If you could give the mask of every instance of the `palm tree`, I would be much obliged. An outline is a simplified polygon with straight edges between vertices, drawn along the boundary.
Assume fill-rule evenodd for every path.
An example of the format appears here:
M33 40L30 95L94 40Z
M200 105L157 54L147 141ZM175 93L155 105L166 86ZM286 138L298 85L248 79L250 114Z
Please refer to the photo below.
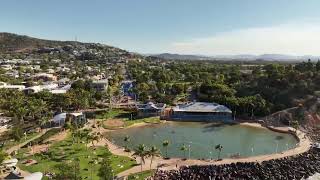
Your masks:
M186 159L186 155L187 147L186 148L185 144L183 144L180 149L182 152L183 150L184 155L184 159Z
M215 149L218 150L218 161L220 159L220 155L223 148L224 147L220 144L219 144L215 146Z
M165 154L166 152L166 157L165 157L167 160L168 156L168 148L169 144L170 144L168 140L164 140L166 141L163 141L162 145L165 149L166 150Z
M292 123L292 127L295 129L295 133L296 133L299 126L299 122L296 120L295 119Z
M145 162L145 157L147 152L146 150L146 146L143 144L139 144L137 148L135 149L134 150L133 156L141 157L140 158L141 171L142 173L142 166Z
M98 143L100 139L100 136L97 134L93 134L89 136L91 136L90 140L91 138L91 142L93 146L94 147L95 147L94 142L95 141Z
M125 151L128 151L129 153L128 144L130 142L130 138L127 134L124 139L125 145Z
M155 146L152 146L147 152L147 157L150 157L151 159L150 165L150 169L151 171L152 164L154 157L160 157L160 153L161 154L159 149Z

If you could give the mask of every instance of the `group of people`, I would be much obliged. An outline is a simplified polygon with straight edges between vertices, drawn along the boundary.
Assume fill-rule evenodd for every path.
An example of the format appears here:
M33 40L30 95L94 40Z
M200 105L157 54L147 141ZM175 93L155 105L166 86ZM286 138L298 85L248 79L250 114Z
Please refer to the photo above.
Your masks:
M289 179L287 180L307 178L320 171L320 149L313 147L309 151L295 156L279 159L267 161L260 163L249 162L247 163L236 163L221 165L192 166L186 166L182 167L178 170L165 171L159 170L156 173L154 177L155 180L167 180L171 179L180 180L200 180L205 179L209 180L213 179L217 180L234 179Z

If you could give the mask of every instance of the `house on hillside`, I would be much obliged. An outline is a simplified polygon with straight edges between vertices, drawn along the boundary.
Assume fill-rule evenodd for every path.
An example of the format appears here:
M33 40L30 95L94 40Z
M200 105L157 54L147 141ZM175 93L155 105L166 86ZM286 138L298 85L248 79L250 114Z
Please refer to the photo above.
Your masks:
M108 79L100 79L102 80L93 81L92 84L93 88L97 90L98 91L106 91L108 87Z
M226 106L215 103L199 102L193 102L191 103L190 103L179 105L173 108L171 108L167 118L168 120L185 121L209 121L207 122L218 121L229 122L233 121L232 115L232 111L228 108Z
M161 103L155 104L151 102L150 102L146 104L136 104L137 115L139 118L148 117L156 116L160 116L162 111L165 109L166 105L166 104Z
M33 80L41 80L46 82L47 81L57 81L57 76L56 76L52 74L46 73L38 73L32 76Z
M11 89L20 90L20 91L25 89L25 86L23 85L11 85L4 82L0 82L0 88L9 89Z
M50 91L54 89L58 88L58 84L49 82L50 83L47 83L43 85L39 85L26 88L23 91L27 94L37 93L45 90L46 90Z

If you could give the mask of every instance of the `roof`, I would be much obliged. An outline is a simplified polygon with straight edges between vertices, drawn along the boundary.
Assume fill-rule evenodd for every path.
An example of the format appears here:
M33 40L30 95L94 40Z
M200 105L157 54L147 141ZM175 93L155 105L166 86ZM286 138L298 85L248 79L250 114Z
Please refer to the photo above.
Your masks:
M5 165L7 167L11 167L16 166L17 162L18 164L18 159L14 159L16 158L12 159L4 160L2 163L2 165Z
M81 116L84 114L81 112L74 112L72 113L68 113L71 115L76 116L74 117Z
M40 172L36 172L34 173L33 173L29 175L24 178L26 180L41 180L43 176L44 175Z
M148 104L136 104L136 108L139 109L157 109L159 110L165 108L166 104L161 103L155 104L151 102L146 103Z
M173 111L188 112L223 112L232 113L232 111L228 108L226 106L215 103L199 102L193 102L191 103L190 103L179 105L173 108Z
M61 113L59 114L58 114L53 117L53 120L56 124L57 123L66 119L66 114L68 113Z
M101 79L99 80L93 81L94 84L108 84L108 79Z
M10 172L9 175L8 175L3 179L9 179L13 180L18 179L23 179L23 177L21 177L16 174L12 172Z

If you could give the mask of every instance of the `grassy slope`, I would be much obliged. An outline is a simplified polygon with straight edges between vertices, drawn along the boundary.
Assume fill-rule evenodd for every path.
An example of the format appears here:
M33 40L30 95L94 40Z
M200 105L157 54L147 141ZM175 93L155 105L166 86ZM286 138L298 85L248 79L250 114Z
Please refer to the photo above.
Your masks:
M34 159L38 161L38 163L30 166L26 166L20 163L19 166L22 170L25 170L31 172L38 172L36 171L45 172L47 171L52 172L57 172L57 169L55 169L55 165L72 161L75 157L80 159L81 176L84 178L86 177L90 178L91 166L89 163L92 159L97 159L101 156L108 151L105 147L97 147L95 151L91 148L88 148L88 150L84 144L72 144L72 140L70 136L66 140L53 144L49 149L49 154L53 154L44 158L39 154L32 156L23 156L23 149L19 152L21 152L18 156L22 159L18 162L23 162L23 160ZM115 173L116 174L120 172L128 169L135 165L135 161L127 157L118 156L112 155L111 160L112 164L111 165ZM97 177L97 173L100 166L98 164L93 166L93 179L100 179ZM118 166L122 165L123 167Z
M96 119L99 121L105 121L109 119L113 119L115 118L120 119L124 121L124 127L127 127L133 125L137 123L143 123L141 122L150 123L160 123L160 121L159 117L154 117L144 118L140 119L130 120L130 112L118 109L117 109L110 110L112 111L101 113L103 114L96 115ZM104 128L109 129L116 129L118 128L112 127L108 127L104 126Z

